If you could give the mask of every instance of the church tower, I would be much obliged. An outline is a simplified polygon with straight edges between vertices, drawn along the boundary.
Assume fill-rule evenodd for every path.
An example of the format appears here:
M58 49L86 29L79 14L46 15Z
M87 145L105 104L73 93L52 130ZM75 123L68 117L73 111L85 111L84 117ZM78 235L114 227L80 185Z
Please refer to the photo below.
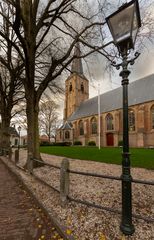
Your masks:
M74 54L75 57L72 63L71 73L69 77L66 79L65 84L65 100L64 117L64 121L66 121L80 105L82 102L89 98L89 82L85 77L83 73L83 70L82 61L80 57L81 55L79 43L77 43L75 47Z

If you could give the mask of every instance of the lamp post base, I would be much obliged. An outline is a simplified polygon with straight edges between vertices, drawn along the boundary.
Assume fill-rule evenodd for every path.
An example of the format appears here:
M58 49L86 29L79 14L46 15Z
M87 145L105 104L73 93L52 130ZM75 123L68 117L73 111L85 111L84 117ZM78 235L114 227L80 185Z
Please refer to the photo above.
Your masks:
M123 234L128 235L132 235L135 231L134 225L133 224L131 225L125 224L121 224L120 226L120 230L121 230Z

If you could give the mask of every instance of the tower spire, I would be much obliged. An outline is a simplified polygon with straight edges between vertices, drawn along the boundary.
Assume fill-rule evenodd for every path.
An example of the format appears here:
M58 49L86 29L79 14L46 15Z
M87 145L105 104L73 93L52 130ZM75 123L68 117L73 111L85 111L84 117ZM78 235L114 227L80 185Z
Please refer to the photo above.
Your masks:
M72 73L76 73L80 75L83 75L83 72L82 59L80 58L81 54L79 42L77 42L75 46L74 52L74 56L77 58L74 58L73 62L72 60L72 66L71 71Z

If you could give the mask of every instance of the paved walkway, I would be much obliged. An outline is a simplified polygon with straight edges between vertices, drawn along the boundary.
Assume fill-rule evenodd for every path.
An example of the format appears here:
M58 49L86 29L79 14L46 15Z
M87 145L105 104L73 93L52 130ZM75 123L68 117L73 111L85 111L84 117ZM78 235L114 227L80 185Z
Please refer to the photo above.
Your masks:
M28 194L24 188L21 184L9 171L0 160L0 239L3 240L44 240L61 239L54 227L45 214L41 210L34 202L34 201Z

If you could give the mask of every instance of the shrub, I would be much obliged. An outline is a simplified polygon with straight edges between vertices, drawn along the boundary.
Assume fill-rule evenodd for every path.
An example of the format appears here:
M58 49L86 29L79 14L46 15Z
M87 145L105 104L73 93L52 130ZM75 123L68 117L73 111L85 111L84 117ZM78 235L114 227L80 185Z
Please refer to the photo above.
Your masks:
M41 141L43 142L40 142L40 146L50 146L52 144L50 143L45 141Z
M123 140L119 140L118 145L119 146L123 146Z
M96 145L95 141L89 141L88 144L90 146L96 146Z
M82 145L82 142L80 141L74 141L74 145Z
M52 143L52 146L71 146L73 144L70 142L55 142L57 143Z

